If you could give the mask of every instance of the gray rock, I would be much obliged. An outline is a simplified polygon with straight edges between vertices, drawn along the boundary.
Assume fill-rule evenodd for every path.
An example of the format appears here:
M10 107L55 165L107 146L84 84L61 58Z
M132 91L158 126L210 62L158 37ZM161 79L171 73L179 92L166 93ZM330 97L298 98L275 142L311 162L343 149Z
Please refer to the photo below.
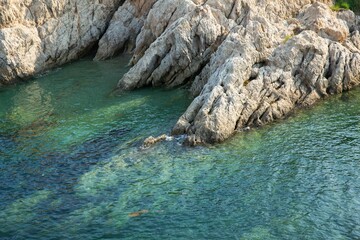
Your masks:
M131 52L135 48L136 38L144 24L144 21L156 0L127 0L117 11L114 15L106 32L99 42L99 47L96 55L94 60L101 60L106 59L112 57L121 51L126 52Z
M360 84L360 18L350 11L333 12L329 7L331 0L149 0L84 0L64 1L38 0L12 3L3 1L0 7L0 85L18 78L25 78L50 67L78 58L101 38L95 59L105 59L122 51L133 52L132 67L118 83L118 88L126 90L148 86L160 86L173 87L189 83L194 100L178 121L172 131L174 135L186 135L189 144L222 142L236 132L283 118L296 108L311 105L321 98L348 90Z
M131 89L149 85L156 86L164 85L171 87L177 86L184 83L205 65L222 41L230 29L234 22L229 22L225 15L218 10L213 8L209 5L195 5L191 2L193 10L181 17L170 26L153 42L149 46L142 57L138 60L132 69L123 77L119 83L119 87L123 89Z
M184 114L180 118L172 131L173 135L188 134L187 142L192 145L200 143L213 143L223 141L239 130L261 125L284 117L298 107L310 105L321 98L350 89L360 83L360 48L359 19L351 11L333 12L329 7L330 1L263 1L245 0L187 2L188 13L181 13L165 27L160 27L158 31L147 31L152 27L144 27L138 36L151 36L136 42L139 46L134 56L134 66L119 82L119 88L128 90L145 86L175 86L183 84L193 79L191 91L195 98ZM166 0L161 4L155 4L151 12L163 13ZM163 22L160 14L156 22ZM145 22L145 26L151 26L151 23ZM165 16L165 22L170 18Z
M62 0L58 1L52 0L20 1L2 1L0 3L0 83L9 83L16 79L24 79L46 69L68 62L77 58L88 51L91 47L95 45L100 37L106 29L107 25L116 9L122 4L123 0L80 0L68 1Z

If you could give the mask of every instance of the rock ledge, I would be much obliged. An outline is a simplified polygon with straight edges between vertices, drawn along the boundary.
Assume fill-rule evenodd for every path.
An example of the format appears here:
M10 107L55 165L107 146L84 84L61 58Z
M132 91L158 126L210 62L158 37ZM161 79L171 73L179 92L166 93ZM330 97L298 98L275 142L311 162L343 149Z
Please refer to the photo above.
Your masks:
M187 143L194 145L201 143L214 143L223 141L240 129L262 125L286 116L297 107L307 106L326 96L348 90L360 84L360 47L359 18L351 11L334 12L330 9L331 1L291 0L229 0L223 1L157 0L144 18L144 24L137 38L132 61L133 67L119 82L118 87L127 90L147 86L160 86L173 87L190 82L194 100L172 130L173 135L187 134Z

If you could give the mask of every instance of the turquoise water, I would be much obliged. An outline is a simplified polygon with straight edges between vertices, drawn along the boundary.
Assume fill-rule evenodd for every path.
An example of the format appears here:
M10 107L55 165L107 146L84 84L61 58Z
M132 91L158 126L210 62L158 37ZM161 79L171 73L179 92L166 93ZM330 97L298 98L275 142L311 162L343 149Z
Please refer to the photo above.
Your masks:
M360 239L360 90L329 98L309 109L299 111L288 119L262 128L239 134L226 142L215 146L190 148L181 146L178 140L162 143L146 150L139 149L141 142L145 137L169 132L171 128L190 102L186 90L144 89L129 93L115 94L112 90L120 76L126 71L127 57L101 62L92 62L85 59L50 72L27 83L0 89L0 239Z

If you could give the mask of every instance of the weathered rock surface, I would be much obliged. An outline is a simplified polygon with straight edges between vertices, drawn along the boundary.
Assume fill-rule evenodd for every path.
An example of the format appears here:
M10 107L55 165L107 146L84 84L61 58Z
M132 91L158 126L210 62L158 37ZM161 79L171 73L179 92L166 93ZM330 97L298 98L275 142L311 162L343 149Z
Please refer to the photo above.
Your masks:
M151 44L144 54L145 54L136 64L124 77L119 85L123 89L128 89L150 85L157 86L164 85L173 87L183 83L205 65L213 53L221 42L221 38L229 31L230 27L225 16L209 6L198 7L175 22L159 37Z
M119 81L118 88L127 90L147 86L165 86L172 87L191 82L191 91L195 98L185 113L180 118L173 130L173 134L188 134L188 144L220 142L231 136L235 132L247 127L258 126L282 118L298 107L310 105L321 98L350 89L360 83L360 19L350 11L333 12L329 7L332 1L274 0L178 1L158 0L150 11L136 42L132 69Z
M105 30L113 14L118 8L122 4L123 0L62 0L58 1L52 0L0 0L0 83L6 84L16 79L23 79L34 74L54 66L62 64L77 58L87 51L96 43Z
M95 60L102 60L113 56L122 51L125 52L130 52L135 48L136 38L144 24L144 21L156 0L127 0L117 11L111 21L109 27L104 35L101 39L99 43L99 48L95 57Z
M350 11L333 12L329 7L331 0L148 0L88 0L60 1L44 0L10 1L0 0L0 84L27 77L43 70L77 58L98 42L99 46L95 59L106 59L122 51L133 52L132 69L118 82L118 88L126 90L148 86L161 86L172 87L188 84L195 99L173 128L172 134L186 134L189 144L221 142L236 132L247 127L258 126L282 118L298 107L310 105L321 98L350 89L360 83L360 18Z

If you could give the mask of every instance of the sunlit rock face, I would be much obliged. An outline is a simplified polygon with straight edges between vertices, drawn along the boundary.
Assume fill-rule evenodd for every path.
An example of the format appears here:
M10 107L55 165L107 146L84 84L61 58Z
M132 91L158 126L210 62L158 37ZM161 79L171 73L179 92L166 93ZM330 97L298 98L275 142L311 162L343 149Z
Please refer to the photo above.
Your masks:
M136 38L144 24L144 22L150 10L153 6L156 0L128 0L118 9L114 15L106 32L99 42L99 47L96 55L94 60L101 60L109 58L121 52L131 52L135 46Z
M146 86L158 86L173 87L188 84L194 100L187 110L179 119L172 131L174 135L185 134L189 144L222 142L236 132L248 127L257 126L282 118L298 107L310 105L323 97L350 89L360 83L360 18L350 11L333 12L330 8L332 0L134 0L94 0L54 1L48 0L8 1L0 0L0 83L8 83L16 79L22 79L57 65L76 59L93 47L98 47L95 60L107 59L125 51L133 54L131 61L132 68L119 80L118 89L129 90Z
M124 0L56 0L0 0L0 83L8 83L17 79L24 79L34 74L54 66L66 63L77 58L88 51L91 47L95 45L100 37L104 32L113 14Z
M137 37L132 60L133 68L119 81L118 88L128 90L145 86L160 86L173 87L190 83L192 93L195 98L187 110L179 119L173 130L173 135L186 134L188 144L220 142L228 138L235 132L248 127L257 126L282 118L298 107L310 105L323 97L350 89L360 83L360 49L359 18L350 11L333 12L330 8L332 1L292 0L227 0L221 1L157 0L147 14L142 27Z

